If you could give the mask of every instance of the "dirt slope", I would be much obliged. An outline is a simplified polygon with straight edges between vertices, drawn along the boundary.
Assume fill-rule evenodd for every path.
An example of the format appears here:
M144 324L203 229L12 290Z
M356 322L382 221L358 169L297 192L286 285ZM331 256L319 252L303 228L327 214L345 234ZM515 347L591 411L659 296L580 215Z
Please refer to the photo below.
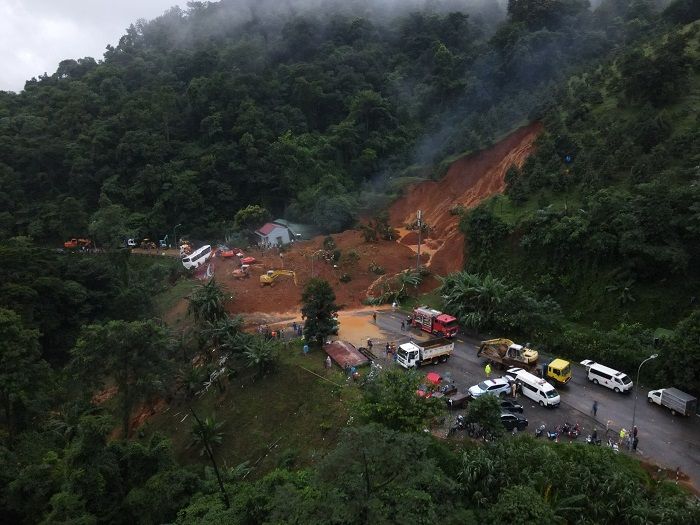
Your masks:
M233 293L234 299L230 302L229 311L236 314L267 313L283 313L297 311L301 302L301 291L312 275L312 255L322 248L324 236L320 236L312 240L296 243L280 258L277 250L269 250L263 253L259 250L248 253L262 262L251 266L251 277L243 280L234 279L233 271L238 265L236 260L216 259L213 273L217 281ZM349 230L332 236L340 253L345 254L354 249L359 259L354 263L347 263L344 257L336 266L317 257L313 261L313 276L325 279L333 286L336 296L336 303L346 308L359 308L367 295L367 291L378 276L368 269L371 262L383 267L389 276L415 264L415 256L409 247L390 241L381 241L377 243L365 243L359 231ZM298 286L290 277L280 277L272 288L260 286L259 276L267 270L280 268L291 269L296 273ZM340 277L344 272L352 276L348 283L341 282Z
M421 208L425 220L433 229L427 243L433 254L429 263L433 272L441 275L460 270L464 263L464 237L458 230L458 216L450 214L450 209L460 204L468 208L474 207L487 198L504 190L505 186L504 178L506 172L511 165L521 166L533 149L533 143L543 129L541 123L534 123L517 130L495 145L485 150L458 159L450 166L445 177L438 181L425 181L410 187L403 197L396 201L390 208L390 220L392 225L399 228L415 220L417 210ZM409 233L401 240L402 244L413 246L416 241L414 233Z
M313 258L313 276L328 280L334 288L338 304L347 309L360 308L368 292L377 295L381 281L415 265L417 234L405 229L405 224L414 220L417 209L423 210L425 219L433 229L429 238L423 240L421 248L422 261L428 262L434 274L443 275L463 268L464 239L457 229L458 217L450 214L450 209L459 204L472 207L494 194L503 191L505 173L511 165L521 166L533 148L533 143L543 127L536 123L517 130L489 149L459 159L451 165L445 177L438 181L426 181L409 188L405 195L390 207L390 220L401 236L400 241L381 241L377 243L365 243L359 231L349 230L332 236L344 257L335 265L317 257ZM233 272L240 264L237 259L213 258L208 277L212 276L231 293L228 309L232 314L244 314L250 324L272 323L278 320L298 317L301 300L301 291L312 275L312 254L317 254L322 247L323 235L309 241L295 243L281 258L277 250L252 249L244 254L256 257L260 263L252 265L250 279L237 280ZM297 286L290 277L280 277L273 287L260 287L259 276L267 270L281 268L294 270L297 277ZM179 318L185 315L187 301L183 299L172 311ZM432 277L421 285L420 291L428 291L438 284ZM381 277L369 270L371 262L385 269L385 275ZM356 253L357 262L349 262L346 257L351 250ZM339 279L344 272L351 276L351 281L344 283ZM200 278L207 278L203 271Z

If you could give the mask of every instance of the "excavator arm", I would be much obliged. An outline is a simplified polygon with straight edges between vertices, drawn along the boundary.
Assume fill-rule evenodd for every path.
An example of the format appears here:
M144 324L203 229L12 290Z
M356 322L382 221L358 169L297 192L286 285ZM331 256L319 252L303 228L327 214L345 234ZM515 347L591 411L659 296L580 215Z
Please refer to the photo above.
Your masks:
M298 284L295 272L290 270L275 270L270 273L264 274L260 276L260 281L261 285L272 285L276 279L280 276L289 276L293 277L294 283L296 285Z

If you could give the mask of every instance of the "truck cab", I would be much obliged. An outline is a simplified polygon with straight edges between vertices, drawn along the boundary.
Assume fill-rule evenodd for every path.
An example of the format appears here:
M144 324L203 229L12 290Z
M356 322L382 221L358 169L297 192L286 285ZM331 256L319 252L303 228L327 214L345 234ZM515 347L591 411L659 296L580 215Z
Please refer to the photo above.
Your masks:
M455 336L459 329L458 322L455 317L437 310L422 306L414 309L408 320L411 325L424 331L439 337L446 337L450 338Z
M405 368L413 368L417 367L420 360L420 348L412 342L408 342L400 345L397 352L397 360L399 364Z
M658 405L661 405L661 400L663 389L659 389L657 390L652 390L648 392L648 394L647 398L649 403L654 403Z
M571 366L569 362L560 358L556 358L547 365L546 376L547 377L552 379L561 385L568 383L571 379L572 375L571 370Z

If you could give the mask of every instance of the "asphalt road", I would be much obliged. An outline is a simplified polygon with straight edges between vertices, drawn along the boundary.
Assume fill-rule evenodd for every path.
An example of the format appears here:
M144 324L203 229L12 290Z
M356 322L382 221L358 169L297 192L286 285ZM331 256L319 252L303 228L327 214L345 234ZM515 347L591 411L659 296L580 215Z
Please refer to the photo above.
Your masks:
M635 424L638 428L638 446L636 455L648 460L660 466L674 470L678 468L687 475L696 487L700 486L700 417L694 415L689 417L673 416L668 409L647 402L647 389L635 387L629 394L617 394L604 386L596 386L588 381L583 367L575 363L573 367L573 377L570 383L558 389L561 396L561 405L556 408L544 408L519 395L518 400L524 407L524 415L529 421L527 432L534 433L536 427L544 423L549 430L565 422L573 424L578 422L584 429L579 440L583 442L593 428L597 428L599 437L604 438L606 423L610 422L610 435L618 435L620 428L631 429L635 397L637 392ZM484 361L475 355L481 341L460 334L455 339L455 351L450 360L445 363L422 368L425 372L435 371L454 380L460 391L465 391L471 386L485 379ZM402 333L399 327L406 314L388 311L378 314L377 325L389 340L425 339L429 336L412 328ZM383 355L381 343L375 341L375 354ZM594 419L591 412L594 401L598 402L597 414ZM491 377L499 377L500 371L495 369ZM672 385L654 385L653 388L659 388ZM627 372L634 379L634 374Z

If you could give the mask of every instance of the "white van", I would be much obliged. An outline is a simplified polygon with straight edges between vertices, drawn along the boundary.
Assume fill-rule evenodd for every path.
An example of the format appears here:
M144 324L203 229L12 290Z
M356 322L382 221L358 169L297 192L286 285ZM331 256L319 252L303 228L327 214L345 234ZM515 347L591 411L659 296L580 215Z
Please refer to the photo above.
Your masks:
M516 373L515 380L520 387L522 394L536 402L541 406L558 406L560 403L560 396L554 387L545 380L526 371L521 369Z
M580 363L585 367L587 374L587 378L595 384L601 384L619 393L628 391L632 389L633 383L629 377L623 373L590 360L584 360Z
M191 254L187 256L183 257L182 262L184 267L188 269L197 268L206 262L211 256L212 251L210 245L205 245L195 251Z

